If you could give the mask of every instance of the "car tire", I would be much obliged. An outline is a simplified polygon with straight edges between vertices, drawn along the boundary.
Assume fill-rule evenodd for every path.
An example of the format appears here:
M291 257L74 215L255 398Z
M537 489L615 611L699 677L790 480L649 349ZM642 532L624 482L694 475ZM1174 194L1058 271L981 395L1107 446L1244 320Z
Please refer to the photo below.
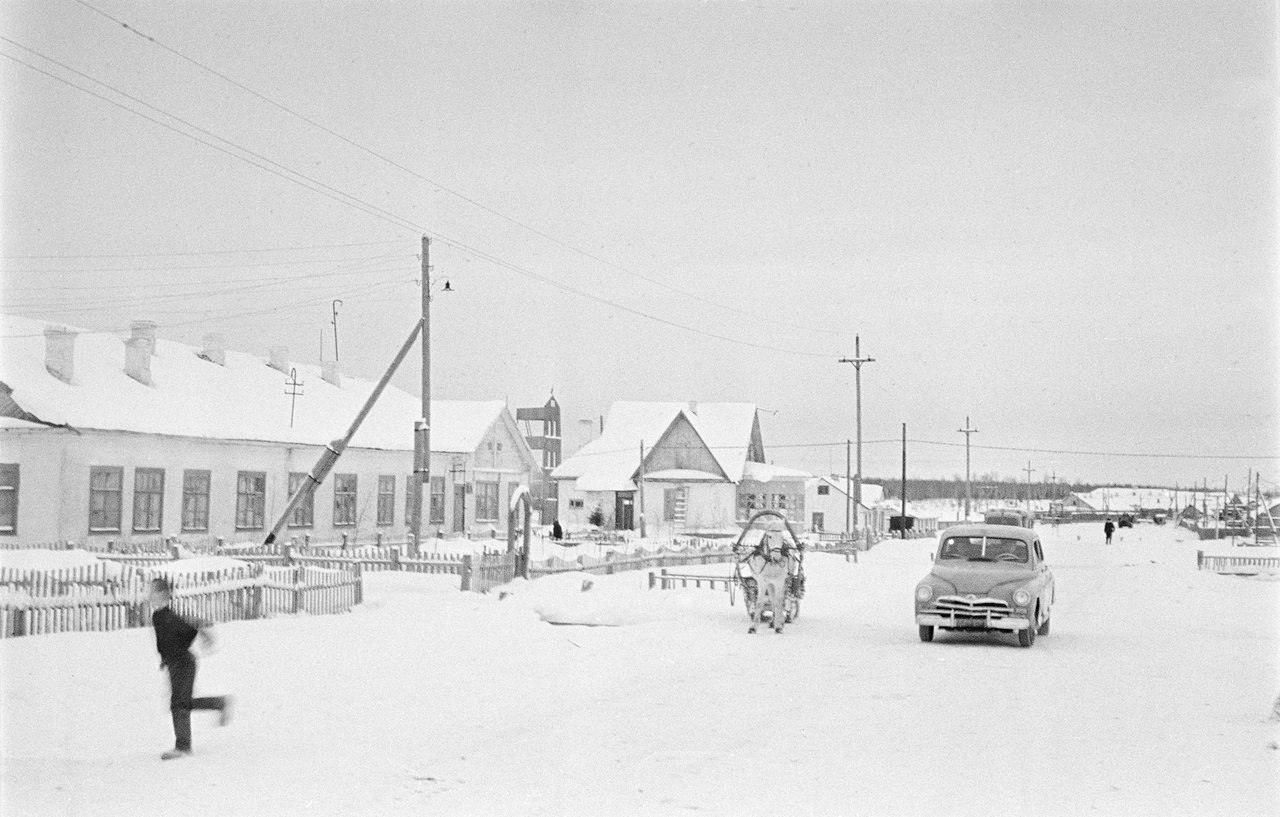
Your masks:
M919 633L919 637L922 642L928 643L932 641L934 636L934 627L927 625L919 625L918 629Z
M1028 627L1018 631L1018 637L1019 645L1024 648L1029 648L1035 643L1036 633L1035 627Z
M1051 619L1050 617L1046 617L1042 624L1038 627L1037 634L1039 636L1046 636L1050 634L1050 623Z

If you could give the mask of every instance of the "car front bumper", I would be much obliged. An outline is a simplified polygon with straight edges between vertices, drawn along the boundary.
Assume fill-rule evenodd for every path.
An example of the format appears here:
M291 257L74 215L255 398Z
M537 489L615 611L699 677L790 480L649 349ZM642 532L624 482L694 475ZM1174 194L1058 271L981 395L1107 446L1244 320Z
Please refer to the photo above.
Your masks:
M999 615L959 615L948 613L916 613L916 623L921 626L931 626L946 629L973 630L997 630L1015 632L1031 628L1029 619Z

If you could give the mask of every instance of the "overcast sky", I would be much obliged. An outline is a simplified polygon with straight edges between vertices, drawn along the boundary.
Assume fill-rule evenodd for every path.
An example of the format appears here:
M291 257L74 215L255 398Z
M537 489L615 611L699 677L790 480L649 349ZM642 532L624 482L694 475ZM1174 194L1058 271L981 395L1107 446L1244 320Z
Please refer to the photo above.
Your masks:
M198 344L206 332L224 333L229 347L262 354L280 344L305 363L335 356L331 301L339 298L337 353L344 372L376 379L417 319L420 236L431 235L435 282L452 286L431 303L434 396L540 405L554 388L571 442L580 418L597 417L619 398L757 402L769 459L818 472L844 470L844 440L854 437L854 367L836 362L862 340L865 474L897 476L902 423L907 423L911 475L964 474L963 423L973 421L973 471L1099 481L1242 484L1250 468L1280 483L1277 401L1276 30L1273 2L813 3L458 4L42 1L0 3L3 122L3 311L114 332L136 317L157 321L161 337ZM413 354L395 382L416 393L419 359Z

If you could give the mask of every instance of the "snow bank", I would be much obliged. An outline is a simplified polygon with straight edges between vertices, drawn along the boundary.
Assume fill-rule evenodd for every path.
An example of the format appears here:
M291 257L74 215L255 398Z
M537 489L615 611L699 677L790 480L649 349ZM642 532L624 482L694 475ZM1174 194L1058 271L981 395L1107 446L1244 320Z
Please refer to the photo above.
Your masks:
M104 563L91 552L81 550L61 550L25 549L0 551L0 568L32 572L53 571L81 567L92 567Z

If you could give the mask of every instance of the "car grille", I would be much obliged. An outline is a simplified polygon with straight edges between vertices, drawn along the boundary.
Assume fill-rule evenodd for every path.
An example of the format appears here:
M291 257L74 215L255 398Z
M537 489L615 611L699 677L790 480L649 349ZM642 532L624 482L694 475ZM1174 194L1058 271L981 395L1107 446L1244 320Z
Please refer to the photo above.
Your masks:
M977 598L971 598L955 595L944 595L937 599L934 606L936 611L953 614L957 616L973 616L980 617L989 615L1006 616L1010 614L1010 608L1007 602L989 597Z

